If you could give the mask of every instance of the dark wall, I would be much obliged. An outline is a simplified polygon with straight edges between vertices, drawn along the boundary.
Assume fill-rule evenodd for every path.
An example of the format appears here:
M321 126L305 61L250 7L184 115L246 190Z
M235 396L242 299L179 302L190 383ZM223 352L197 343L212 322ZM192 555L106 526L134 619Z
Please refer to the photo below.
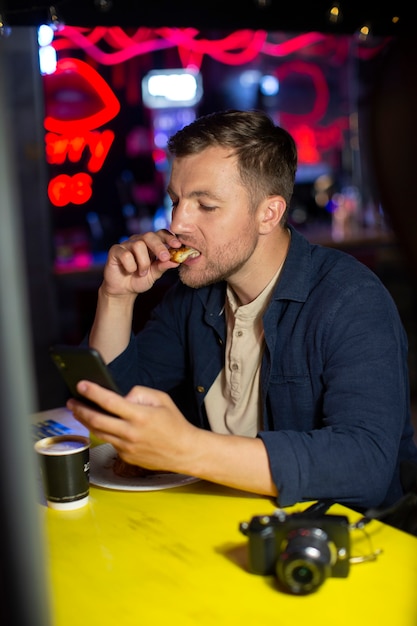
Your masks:
M416 190L417 154L417 45L415 37L402 37L390 47L375 81L375 88L372 101L369 129L369 138L371 149L371 157L374 167L377 187L385 210L389 215L392 227L400 242L416 288L417 288L417 213Z
M146 2L139 0L56 0L53 4L56 8L57 12L67 24L82 26L111 25L128 26L162 26L192 26L200 28L228 28L235 29L244 28L293 31L308 31L353 33L365 22L369 23L375 35L388 35L411 29L411 24L415 24L413 3L403 0L398 0L381 3L377 3L372 0L363 0L359 3L348 1L340 3L343 18L336 23L329 20L329 10L332 3L328 0L306 0L285 3L280 0L241 0L237 3L233 0L203 0L199 2L192 0L158 0L154 2ZM47 14L47 3L43 0L5 0L4 12L11 24L30 25L43 23ZM400 23L392 23L393 16L400 16Z

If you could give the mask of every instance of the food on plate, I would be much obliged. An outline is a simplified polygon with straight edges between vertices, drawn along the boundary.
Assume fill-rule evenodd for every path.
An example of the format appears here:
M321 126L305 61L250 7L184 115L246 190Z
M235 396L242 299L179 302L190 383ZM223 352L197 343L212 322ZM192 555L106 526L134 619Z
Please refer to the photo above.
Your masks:
M171 260L177 263L182 263L189 258L194 258L200 255L198 251L193 248L188 246L183 245L179 248L169 248L170 256L171 256Z
M156 470L147 469L133 464L128 463L121 459L118 453L114 458L112 468L114 473L118 476L124 478L145 478L157 474L167 474L172 472Z

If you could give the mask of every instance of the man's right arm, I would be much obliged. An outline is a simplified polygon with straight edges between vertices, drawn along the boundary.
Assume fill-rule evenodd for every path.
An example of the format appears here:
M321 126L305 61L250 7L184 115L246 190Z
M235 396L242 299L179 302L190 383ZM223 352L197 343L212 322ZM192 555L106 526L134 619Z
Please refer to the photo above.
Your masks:
M132 326L134 304L136 299L136 295L114 296L109 296L104 289L104 284L102 284L98 292L97 308L89 339L89 345L99 351L106 364L110 362L126 349L130 339Z
M143 235L134 236L121 244L117 244L111 247L104 270L104 277L98 293L97 307L95 317L89 338L89 345L98 351L106 363L113 360L127 348L131 334L134 306L137 295L148 291L167 269L178 265L171 261L167 246L180 247L180 243L168 230L162 230L155 233L147 233Z

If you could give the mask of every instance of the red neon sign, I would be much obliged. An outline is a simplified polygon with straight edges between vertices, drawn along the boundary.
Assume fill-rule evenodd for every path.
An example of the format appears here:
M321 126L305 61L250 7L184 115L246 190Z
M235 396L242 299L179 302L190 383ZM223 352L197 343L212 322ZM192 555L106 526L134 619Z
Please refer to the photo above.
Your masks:
M51 180L48 186L48 195L51 202L58 207L62 207L71 203L78 205L86 203L92 197L92 178L89 174L83 173L78 173L73 176L62 174L55 177Z
M46 108L47 114L44 121L45 128L50 131L72 135L77 134L98 128L115 117L120 112L120 104L107 82L89 65L83 61L76 59L66 59L58 61L56 71L49 76L45 76ZM79 96L77 101L56 102L54 96L60 89L62 93L70 94L72 98ZM59 116L47 113L51 110L59 110Z
M88 64L80 60L68 58L58 61L56 73L44 77L46 100L46 114L44 125L47 132L45 136L47 162L60 166L67 160L73 163L79 162L86 151L90 154L86 168L92 173L98 172L103 165L114 139L114 133L110 129L99 133L96 129L115 117L120 110L120 103L105 80ZM71 203L79 205L88 201L92 195L92 177L86 173L80 173L73 176L59 175L51 180L48 187L48 195L52 204L61 207Z
M90 172L94 173L99 171L103 165L114 139L114 131L106 130L101 133L96 131L94 132L88 132L84 135L71 136L59 135L55 133L46 133L45 137L46 147L46 158L48 163L58 165L63 164L67 158L72 163L79 162L85 150L88 149L90 153L90 157L87 164L87 168Z

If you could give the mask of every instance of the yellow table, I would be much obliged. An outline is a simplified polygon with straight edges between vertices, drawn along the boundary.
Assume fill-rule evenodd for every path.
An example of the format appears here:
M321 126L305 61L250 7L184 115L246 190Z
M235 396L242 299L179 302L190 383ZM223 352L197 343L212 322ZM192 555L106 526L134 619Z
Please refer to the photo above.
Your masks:
M45 531L51 590L53 626L160 626L170 624L185 626L262 626L269 624L296 626L303 624L322 626L417 625L417 538L376 521L371 522L366 528L371 541L360 530L352 533L352 555L367 555L373 550L383 550L376 560L351 565L348 578L328 578L316 592L305 596L294 596L278 590L274 576L264 577L248 573L246 556L247 538L239 531L239 524L255 515L272 513L276 507L272 500L201 481L177 488L147 492L124 492L91 487L89 505L77 511L55 511L39 505ZM336 504L328 513L348 515L352 523L360 519L360 515ZM302 504L287 511L304 510L308 505Z

